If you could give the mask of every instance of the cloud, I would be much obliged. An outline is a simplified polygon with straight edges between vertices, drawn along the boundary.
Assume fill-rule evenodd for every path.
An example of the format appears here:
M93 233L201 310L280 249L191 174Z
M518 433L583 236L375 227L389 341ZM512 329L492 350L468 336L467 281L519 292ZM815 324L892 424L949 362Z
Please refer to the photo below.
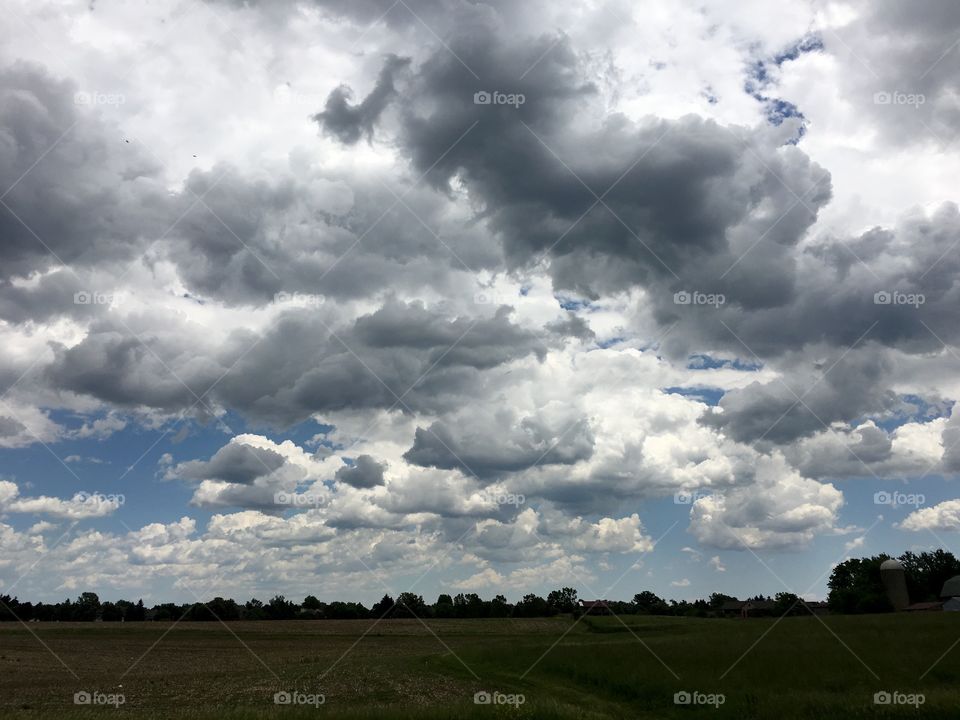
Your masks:
M352 94L349 87L342 85L333 91L327 99L324 111L312 117L324 130L338 138L343 143L354 144L364 135L370 138L373 133L374 125L396 92L393 79L394 74L410 64L410 59L389 55L386 59L374 88L360 103L351 106L348 102Z
M897 526L901 529L914 532L925 531L940 531L951 532L960 530L960 500L948 500L931 507L921 508L912 512Z
M167 479L200 480L212 479L235 484L249 484L258 478L272 473L285 463L284 457L271 449L254 447L238 442L233 442L219 449L209 461L189 461L175 466L166 472Z
M841 492L831 485L804 478L787 467L782 457L762 458L758 464L756 482L752 485L725 491L696 499L691 509L689 530L703 546L732 550L759 549L798 550L809 544L815 536L834 529L843 500Z
M124 500L122 496L106 495L99 493L78 492L68 500L42 495L34 497L23 497L19 495L19 488L14 482L0 479L0 512L8 512L50 516L55 518L79 520L109 516L119 509Z
M667 512L686 514L702 569L725 570L710 548L797 551L842 527L843 481L955 473L960 466L954 402L959 221L947 143L957 132L956 9L946 2L928 2L920 12L888 2L770 8L708 2L692 10L661 3L639 8L438 0L393 6L386 0L245 3L217 0L215 9L250 42L238 49L187 17L169 63L143 63L133 47L152 43L162 22L141 22L134 42L92 48L71 15L31 6L32 39L13 37L4 56L48 61L41 48L56 42L68 74L90 80L117 66L137 65L136 77L113 80L114 103L34 63L0 67L0 217L0 388L0 448L23 448L42 441L73 464L112 454L142 431L173 431L158 473L191 489L189 509L175 498L150 508L150 523L119 536L95 524L118 508L52 492L23 498L16 484L0 485L0 511L93 521L53 548L41 522L28 533L0 524L0 547L9 566L25 569L42 553L50 569L33 587L54 595L83 586L185 588L217 578L227 555L239 564L219 591L273 587L314 593L346 587L383 594L362 563L400 577L433 562L464 588L528 588L589 577L653 546L641 516L679 490L698 493L692 507L665 503ZM946 503L908 516L903 529L950 526ZM122 18L102 13L88 19L103 37L129 37ZM175 426L191 417L227 432L223 442Z
M342 468L336 472L336 479L356 488L372 488L383 484L385 464L378 463L375 459L368 455L362 455L357 457L353 466Z
M518 418L514 410L507 408L487 408L441 422L433 423L428 429L417 427L412 447L404 454L404 459L413 464L446 469L457 469L486 478L527 469L537 465L572 464L588 459L593 453L594 438L588 421L584 418L571 418L560 408L553 408L534 417Z

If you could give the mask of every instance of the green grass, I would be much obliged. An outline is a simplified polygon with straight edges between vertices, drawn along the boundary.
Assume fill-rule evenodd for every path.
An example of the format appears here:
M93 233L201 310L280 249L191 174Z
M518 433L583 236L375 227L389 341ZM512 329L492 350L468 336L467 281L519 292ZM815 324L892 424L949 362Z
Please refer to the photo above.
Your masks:
M739 621L649 617L522 620L455 620L366 622L231 623L228 628L216 623L69 624L0 625L0 712L4 717L37 718L126 717L249 720L268 718L557 718L777 718L960 718L960 646L947 652L960 636L960 617L953 614L924 614ZM119 708L74 706L73 694L80 690L123 693L127 702ZM920 708L873 705L873 694L880 690L925 694L926 702ZM293 689L326 696L320 708L273 705L274 692ZM474 705L473 694L480 690L523 694L527 701L519 707ZM721 707L674 705L674 693L682 690L724 694Z

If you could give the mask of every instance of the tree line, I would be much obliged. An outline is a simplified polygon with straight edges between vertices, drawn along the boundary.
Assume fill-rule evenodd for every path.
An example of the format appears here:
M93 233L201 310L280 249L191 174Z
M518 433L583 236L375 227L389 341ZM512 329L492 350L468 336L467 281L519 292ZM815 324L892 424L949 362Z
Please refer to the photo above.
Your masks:
M218 596L207 602L181 604L164 602L147 609L142 600L135 602L124 600L101 602L96 592L84 592L75 600L66 599L54 604L22 602L8 595L0 595L0 621L102 621L107 622L157 620L222 621L247 620L337 619L417 618L532 618L581 613L577 589L565 587L549 593L545 598L535 594L526 594L519 602L511 603L501 594L487 601L474 593L440 594L435 603L428 603L421 595L410 592L400 593L395 599L387 593L369 608L359 602L323 602L310 594L300 604L278 594L265 603L255 598L243 603ZM724 603L737 598L714 592L708 599L691 601L666 600L650 591L642 591L630 601L605 601L609 610L618 615L642 614L708 617L716 614ZM777 598L786 608L796 597L782 592ZM771 599L756 595L755 600Z
M101 621L106 622L158 620L222 621L249 620L422 618L530 618L581 613L577 591L569 586L551 592L545 597L529 593L516 603L511 603L501 594L488 601L474 593L440 594L435 603L427 603L420 594L405 591L394 598L387 594L369 608L359 602L323 602L310 594L299 604L279 594L264 602L254 598L243 604L218 596L207 602L179 604L163 603L147 608L142 601L117 600L101 602L96 592L83 592L74 600L67 599L53 604L24 602L8 595L0 595L0 621ZM880 564L892 556L882 554L873 557L848 559L833 568L828 583L828 606L833 613L851 614L893 611L880 578ZM937 550L932 552L905 552L897 558L904 566L911 602L937 600L945 580L960 574L960 562L949 552ZM696 617L716 617L725 603L738 599L717 591L704 600L666 600L649 590L638 593L629 601L608 600L605 605L616 615L639 614ZM746 599L770 603L769 614L777 616L808 613L800 597L788 592L781 592L772 597L757 595Z

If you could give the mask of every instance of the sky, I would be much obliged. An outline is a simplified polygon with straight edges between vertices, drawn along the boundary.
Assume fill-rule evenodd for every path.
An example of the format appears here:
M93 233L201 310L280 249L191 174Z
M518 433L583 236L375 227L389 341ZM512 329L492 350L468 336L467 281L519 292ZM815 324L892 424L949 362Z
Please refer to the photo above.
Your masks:
M386 593L521 595L571 585L585 598L628 599L644 589L672 599L788 592L821 600L832 566L849 557L937 548L960 551L960 408L960 217L956 179L960 174L960 5L950 0L672 2L452 0L160 0L147 4L102 0L0 0L6 31L0 50L0 593L50 602L87 591L150 602L305 595L370 603Z

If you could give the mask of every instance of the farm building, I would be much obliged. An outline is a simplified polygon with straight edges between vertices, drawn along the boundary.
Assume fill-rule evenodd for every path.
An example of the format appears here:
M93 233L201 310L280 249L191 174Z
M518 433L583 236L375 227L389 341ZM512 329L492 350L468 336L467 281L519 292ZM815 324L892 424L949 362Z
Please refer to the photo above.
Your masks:
M768 616L774 613L775 604L773 601L765 600L751 600L743 601L736 600L725 602L720 608L720 614L726 617L739 617L743 618L763 616Z
M960 597L960 575L949 578L943 585L940 595L941 598L954 597Z
M948 612L960 612L960 597L951 597L943 602L943 611Z
M610 615L613 614L605 600L596 600L592 601L584 600L579 601L580 608L584 614L603 615Z
M956 612L960 611L960 576L954 576L946 581L943 586L941 591L940 596L943 601L942 610L949 612Z

